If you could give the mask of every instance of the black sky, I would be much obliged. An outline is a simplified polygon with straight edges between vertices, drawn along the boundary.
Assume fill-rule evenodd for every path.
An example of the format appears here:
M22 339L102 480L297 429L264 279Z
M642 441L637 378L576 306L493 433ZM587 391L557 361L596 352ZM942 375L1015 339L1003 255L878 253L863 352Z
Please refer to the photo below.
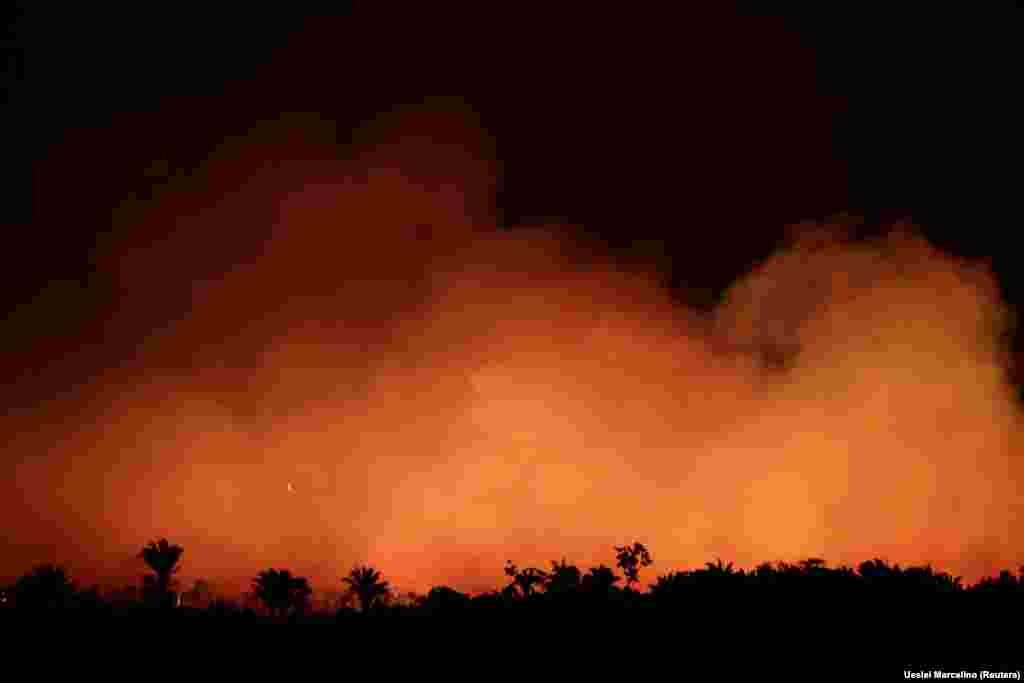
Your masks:
M436 95L456 96L477 112L493 138L500 169L496 214L506 227L554 219L575 226L629 258L656 259L681 299L705 307L736 277L776 248L788 224L847 212L863 216L867 227L905 218L918 222L932 241L959 254L991 260L1011 304L1024 293L1014 246L1019 220L1021 13L1010 4L986 3L987 11L949 12L924 5L897 11L863 13L857 4L788 10L783 16L752 12L746 5L660 14L650 9L560 10L517 3L498 10L374 9L371 2L332 18L241 6L230 10L178 4L171 10L18 3L3 18L4 166L4 333L21 374L33 353L86 332L94 306L106 296L90 262L90 249L109 223L112 209L127 196L144 196L163 174L194 169L219 141L286 112L311 112L335 124L339 142L380 113ZM73 293L52 298L61 311L32 308L31 300L56 287Z

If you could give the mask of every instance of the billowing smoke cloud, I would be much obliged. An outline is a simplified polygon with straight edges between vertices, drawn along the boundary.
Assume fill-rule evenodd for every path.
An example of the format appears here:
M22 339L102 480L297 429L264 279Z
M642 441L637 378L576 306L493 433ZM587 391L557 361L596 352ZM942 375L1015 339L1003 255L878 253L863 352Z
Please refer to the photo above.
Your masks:
M504 559L536 564L564 556L579 563L612 562L611 545L639 538L653 549L659 572L720 557L740 564L820 555L837 564L878 556L905 563L933 563L971 578L1020 561L1011 533L1020 513L1019 411L1006 383L1000 338L1008 319L990 272L936 250L908 229L871 241L855 241L833 225L794 231L791 243L735 283L710 316L676 305L654 278L574 242L564 228L498 231L490 209L496 173L487 139L470 117L415 110L383 119L342 148L324 122L289 117L225 142L195 173L173 179L151 200L116 214L113 236L97 247L96 266L117 283L104 330L122 354L34 416L8 423L18 458L8 527L17 562L47 551L102 573L140 571L132 555L149 538L163 534L186 546L186 575L243 579L268 566L285 566L330 586L356 561L370 561L398 586L410 589L443 582L471 590L499 585Z

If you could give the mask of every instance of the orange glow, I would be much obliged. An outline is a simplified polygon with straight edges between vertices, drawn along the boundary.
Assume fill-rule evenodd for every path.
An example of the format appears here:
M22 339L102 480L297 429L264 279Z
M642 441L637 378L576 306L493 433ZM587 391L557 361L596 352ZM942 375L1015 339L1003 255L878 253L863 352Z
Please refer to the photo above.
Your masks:
M1021 563L1012 530L1021 513L1020 411L1007 386L998 335L1006 316L993 277L985 269L954 259L905 230L871 244L850 244L840 235L796 232L792 244L737 281L711 316L675 304L654 279L574 244L557 228L498 232L490 212L495 173L487 140L470 118L418 111L366 128L343 158L316 137L316 123L288 120L222 145L192 180L174 183L147 205L115 215L116 237L98 248L96 266L118 281L120 295L106 324L108 337L133 353L97 368L33 415L6 417L5 438L21 455L0 492L12 548L0 573L13 575L50 555L88 573L136 577L143 569L133 557L146 540L164 536L185 547L183 576L246 581L265 567L287 567L322 588L335 587L354 562L370 562L403 591L443 583L470 590L502 586L505 559L528 565L564 557L580 564L613 563L612 545L642 539L657 561L644 577L721 557L741 565L816 556L850 564L877 556L905 564L930 563L970 579ZM761 364L763 349L800 349L785 370ZM678 229L700 231L681 212Z

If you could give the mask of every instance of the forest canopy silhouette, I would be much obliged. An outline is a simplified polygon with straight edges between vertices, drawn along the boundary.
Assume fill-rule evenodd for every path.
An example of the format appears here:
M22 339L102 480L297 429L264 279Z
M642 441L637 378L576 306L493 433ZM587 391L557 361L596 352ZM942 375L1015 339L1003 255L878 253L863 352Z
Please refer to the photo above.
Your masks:
M147 545L139 555L155 573L144 577L144 593L132 592L131 586L113 590L81 589L62 566L40 565L0 592L0 613L14 614L55 610L74 610L77 614L168 619L173 615L282 623L325 623L351 616L464 615L512 611L531 614L558 612L607 612L625 610L690 612L710 608L718 611L729 604L757 607L761 600L785 600L791 608L827 600L834 607L886 605L890 609L916 606L936 607L947 614L961 615L973 607L991 613L992 604L984 596L998 596L1006 608L1024 598L1024 566L1016 576L1007 569L967 587L960 577L925 566L900 567L877 558L859 563L856 569L847 566L829 567L823 558L807 558L796 563L764 562L746 570L718 559L696 569L660 573L641 591L640 573L655 563L649 548L638 542L615 547L615 569L602 564L584 571L564 559L550 562L550 570L505 563L506 586L471 595L442 584L422 593L397 591L373 566L358 565L339 580L346 590L314 590L308 579L285 569L265 569L252 578L251 589L236 599L217 593L202 579L189 590L181 590L165 578L178 571L184 549L163 539Z

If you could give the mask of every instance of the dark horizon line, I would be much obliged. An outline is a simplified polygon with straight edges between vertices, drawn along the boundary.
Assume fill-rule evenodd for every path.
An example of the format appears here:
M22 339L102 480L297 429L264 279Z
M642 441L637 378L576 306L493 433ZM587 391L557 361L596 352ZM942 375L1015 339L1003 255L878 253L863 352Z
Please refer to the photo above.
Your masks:
M740 566L732 561L726 561L716 554L715 562L707 561L695 567L671 568L653 574L651 578L638 580L637 583L649 588L662 578L677 574L689 574L728 569L731 576L753 576L760 569L766 568L776 572L792 569L807 571L811 569L831 573L849 572L858 578L863 577L859 570L866 565L880 566L892 572L901 573L920 571L929 572L936 577L946 576L959 583L963 577L944 570L929 562L918 564L891 562L886 558L874 556L853 564L830 564L821 556L811 556L795 561L780 560L755 562L749 566ZM75 577L76 571L72 562L41 561L32 563L20 574L0 578L0 590L8 590L21 578L41 568L63 569L78 590L122 590L140 587L144 578L151 573L142 568L136 573L118 576L110 575L79 584ZM232 577L196 574L187 578L191 587L198 581L208 582L215 587L225 584L250 586L259 572L269 569L286 570L290 563L273 563L251 573ZM975 583L961 584L966 590L1006 574L1024 576L1024 561L1015 571L1005 568L981 576ZM485 595L503 590L499 587L465 592L468 595ZM387 570L383 565L356 561L352 567L367 566ZM580 570L606 568L615 571L615 566L610 567L603 562ZM430 587L451 587L449 583L436 583ZM345 573L338 573L336 582L339 587ZM178 583L182 593L190 590ZM402 595L416 591L397 591ZM567 563L571 567L582 567L574 563ZM235 593L218 593L218 595L235 595ZM626 577L618 577L624 584ZM241 595L250 594L246 589ZM330 590L320 588L319 592ZM557 560L550 560L551 565ZM129 584L125 581L136 581Z

